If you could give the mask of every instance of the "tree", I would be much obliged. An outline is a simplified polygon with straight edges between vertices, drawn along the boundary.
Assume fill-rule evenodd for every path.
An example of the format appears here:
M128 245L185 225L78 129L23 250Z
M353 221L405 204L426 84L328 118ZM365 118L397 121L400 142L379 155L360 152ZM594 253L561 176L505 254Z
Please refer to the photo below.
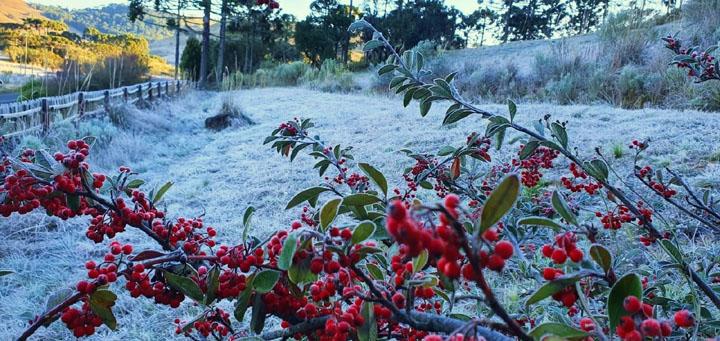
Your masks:
M487 4L471 13L470 15L463 17L460 27L464 35L465 45L467 46L471 45L469 40L472 33L477 35L477 46L483 46L486 36L486 32L498 19L498 14ZM478 4L483 5L483 1L479 0Z
M319 67L324 59L335 59L339 58L343 61L347 61L347 56L349 49L350 39L350 35L346 28L354 21L354 8L344 5L339 4L337 0L314 0L310 6L312 14L303 21L297 24L295 32L295 38L298 48L311 62L314 66Z
M187 33L191 30L188 21L190 18L183 12L192 8L191 0L130 0L128 11L128 17L131 22L142 21L148 16L164 21L163 26L167 28L175 31L175 47L174 70L174 78L178 79L178 74L180 62L180 53L179 49L181 32ZM159 25L154 22L153 25Z
M565 2L561 0L528 0L524 1L508 0L504 0L504 12L499 23L502 27L502 31L498 38L503 42L519 40L528 40L546 38L551 38L556 31L560 26L561 21L567 16L567 10Z
M583 34L589 32L600 24L603 14L608 10L609 0L571 0L568 4L568 18L566 26L568 31L574 34Z

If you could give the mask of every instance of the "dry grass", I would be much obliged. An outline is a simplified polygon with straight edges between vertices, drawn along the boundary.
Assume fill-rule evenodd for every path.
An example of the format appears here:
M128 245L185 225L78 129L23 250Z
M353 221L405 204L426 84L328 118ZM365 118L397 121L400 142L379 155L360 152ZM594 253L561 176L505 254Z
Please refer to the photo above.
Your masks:
M282 121L298 116L312 118L318 126L314 131L330 143L342 142L355 146L355 159L369 162L385 172L392 187L403 183L399 172L411 162L396 152L403 147L422 151L435 151L444 145L463 143L466 135L473 131L484 131L484 123L471 118L450 127L440 127L441 108L435 108L427 118L420 118L415 107L403 108L400 99L323 93L299 88L267 88L222 94L194 92L166 107L152 111L128 111L133 126L118 131L99 154L100 168L111 169L121 164L129 165L153 186L171 180L176 183L166 197L168 209L172 217L205 215L205 222L219 229L221 242L235 241L240 234L242 213L249 204L257 208L253 234L262 236L287 226L299 213L282 209L293 194L302 189L317 184L319 180L306 155L291 163L262 145L263 138ZM5 321L0 331L0 340L15 338L34 314L43 310L45 298L51 293L83 276L83 261L102 256L103 248L84 239L85 221L64 222L38 214L0 220L0 268L14 269L17 273L0 279L0 320ZM610 156L614 145L627 143L633 138L662 137L653 142L653 158L658 162L679 162L693 177L693 181L717 181L719 173L718 163L705 161L714 151L720 150L720 122L707 113L692 111L683 112L651 109L629 111L603 106L560 106L534 104L519 106L518 121L527 123L549 113L561 120L570 120L569 132L573 145L590 154L594 146L601 146ZM123 294L115 309L120 330L113 334L103 327L93 340L154 340L171 338L173 334L172 320L176 317L188 319L198 309L187 303L177 312L157 306L145 299L134 300ZM204 119L217 113L223 103L222 96L230 96L257 125L213 133L201 127ZM59 322L49 328L40 330L36 339L65 339L71 336ZM153 246L133 231L120 237L137 243L140 248ZM502 289L505 299L511 301L526 288L514 286ZM516 144L495 155L495 159L506 159L518 148ZM484 109L505 114L505 106L488 104ZM627 168L630 157L624 156L614 161L621 168Z

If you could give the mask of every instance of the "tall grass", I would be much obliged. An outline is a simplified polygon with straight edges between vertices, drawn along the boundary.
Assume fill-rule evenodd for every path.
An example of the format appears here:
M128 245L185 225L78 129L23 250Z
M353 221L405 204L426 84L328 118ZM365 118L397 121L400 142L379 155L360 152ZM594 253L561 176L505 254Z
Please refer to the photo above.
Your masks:
M328 92L348 92L359 88L352 73L342 64L334 60L326 60L318 70L305 63L298 61L290 63L263 67L251 74L236 72L229 75L224 79L221 87L224 91L258 87L281 86L304 86Z

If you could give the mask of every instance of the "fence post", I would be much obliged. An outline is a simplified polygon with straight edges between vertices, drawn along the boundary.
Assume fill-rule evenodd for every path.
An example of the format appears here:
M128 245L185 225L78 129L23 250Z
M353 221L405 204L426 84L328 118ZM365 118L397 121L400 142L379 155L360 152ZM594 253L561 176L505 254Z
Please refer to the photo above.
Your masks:
M148 101L152 101L153 97L152 90L153 90L152 86L152 82L149 83L148 96Z
M109 114L110 112L110 92L109 90L105 90L104 93L104 109L106 114Z
M180 92L180 83L179 79L176 83L175 92L176 94Z
M126 104L128 101L128 96L129 96L127 87L124 87L123 90L123 99Z
M81 91L78 95L78 116L81 117L84 115L85 110L85 106L84 93L82 92Z
M170 97L169 96L169 83L167 80L165 83L165 92L166 96Z
M142 84L138 84L138 93L139 103L137 104L141 104L144 100L142 90Z
M41 111L42 113L42 128L43 134L47 134L49 132L50 126L50 122L49 107L47 98L43 98L42 101Z
M157 90L158 92L157 97L159 100L162 96L162 91L161 84L159 81L157 84Z

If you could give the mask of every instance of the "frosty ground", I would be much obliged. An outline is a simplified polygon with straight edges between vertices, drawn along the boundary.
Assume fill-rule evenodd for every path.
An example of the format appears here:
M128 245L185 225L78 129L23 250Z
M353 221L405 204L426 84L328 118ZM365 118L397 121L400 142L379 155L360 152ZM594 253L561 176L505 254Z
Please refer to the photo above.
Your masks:
M192 92L180 99L148 111L127 109L128 127L116 131L91 157L91 165L109 172L124 164L139 172L149 188L171 180L175 183L165 199L170 216L203 217L206 223L217 228L222 242L238 241L242 230L242 213L250 204L257 209L251 233L262 237L298 218L299 211L284 211L285 204L298 191L321 182L309 156L300 156L292 163L262 144L263 139L281 122L296 117L311 118L317 124L313 131L329 144L353 145L356 160L370 163L384 172L393 186L403 186L401 170L413 163L398 150L407 148L422 152L434 152L446 145L461 145L472 131L484 132L485 122L472 117L448 127L441 127L442 107L437 107L425 118L421 118L415 105L404 109L398 97L330 94L299 88L267 88L224 93ZM715 113L650 109L630 111L604 106L562 106L520 103L517 120L527 124L548 114L568 123L570 139L582 157L591 155L595 147L600 147L622 174L629 174L633 154L626 147L632 139L652 139L651 161L655 164L671 165L688 174L694 184L715 186L720 171L717 163L720 150L720 121ZM50 294L84 277L83 261L101 257L105 249L84 239L85 222L65 222L38 214L0 220L0 268L13 269L17 273L0 278L0 340L12 339L21 333L29 318L44 309L46 299ZM157 306L147 299L131 299L120 293L121 298L114 310L119 322L119 331L111 333L104 326L93 339L113 340L118 339L149 340L166 339L173 335L172 321L177 317L187 320L200 310L187 302L180 310L174 311ZM232 128L216 133L203 128L204 119L218 112L224 100L232 102L257 124L249 127ZM37 339L64 339L71 336L59 322L38 332ZM512 143L492 156L508 161L521 142L508 137ZM133 241L140 249L153 246L136 233L130 232L120 238ZM506 115L505 105L485 105L486 110ZM625 150L623 156L615 160L613 148Z

